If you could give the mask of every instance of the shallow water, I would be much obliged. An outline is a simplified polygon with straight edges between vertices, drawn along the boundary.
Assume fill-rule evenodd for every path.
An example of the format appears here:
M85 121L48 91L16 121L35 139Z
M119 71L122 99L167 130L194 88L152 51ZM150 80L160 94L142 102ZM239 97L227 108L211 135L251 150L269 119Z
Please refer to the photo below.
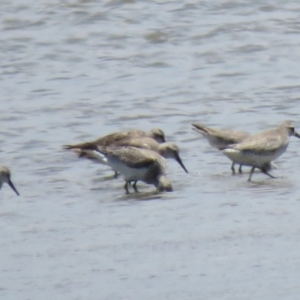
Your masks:
M0 44L1 126L0 143L2 163L11 167L13 182L21 194L18 198L8 186L2 187L0 201L0 299L15 299L189 299L297 299L299 292L299 246L300 224L298 213L300 208L298 140L292 137L288 150L276 163L280 169L271 172L279 179L272 180L259 173L253 174L253 182L247 182L249 168L244 168L244 174L232 176L228 159L210 147L190 126L190 122L200 122L216 128L235 128L253 133L274 126L287 119L298 121L300 93L299 74L299 4L295 1L253 1L249 2L191 1L70 1L0 1ZM139 183L140 195L124 195L123 180L107 180L112 171L100 165L77 159L75 155L61 149L62 144L87 141L120 129L137 128L148 130L157 126L165 131L168 141L174 141L180 146L182 159L188 170L188 175L173 161L168 161L169 176L174 188L174 193L156 193L153 187Z

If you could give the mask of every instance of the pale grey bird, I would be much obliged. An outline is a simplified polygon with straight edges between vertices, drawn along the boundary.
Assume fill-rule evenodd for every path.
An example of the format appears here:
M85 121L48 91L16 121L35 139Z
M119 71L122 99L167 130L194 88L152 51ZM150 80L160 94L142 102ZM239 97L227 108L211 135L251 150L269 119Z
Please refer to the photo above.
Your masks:
M114 146L129 146L139 148L146 149L154 151L158 153L162 156L167 159L170 158L176 160L186 173L188 173L188 171L184 165L179 155L179 148L176 144L169 142L162 143L160 144L156 141L151 138L147 137L141 137L137 138L133 137L132 138L124 139L115 143L111 144Z
M144 137L148 137L154 139L158 143L165 143L165 134L161 129L155 128L148 133L138 129L136 129L125 131L116 132L105 136L93 141L76 144L70 145L64 145L63 148L65 149L72 150L78 154L79 154L79 157L83 157L97 161L103 164L99 158L95 159L93 156L93 152L89 150L99 146L108 146L121 141L124 139L133 138ZM119 175L115 170L115 178Z
M193 128L192 129L197 132L201 134L204 138L206 138L210 145L214 148L221 150L225 149L228 145L233 144L239 143L246 139L246 138L250 137L250 134L241 131L225 130L213 129L198 123L192 123ZM234 167L235 163L233 160L232 164L231 169L233 173L235 173L235 169ZM242 164L240 164L239 171L241 174L242 170Z
M138 148L151 150L159 154L165 158L170 158L176 160L186 173L188 173L188 171L184 165L180 157L179 152L179 148L176 144L168 142L159 144L158 142L151 138L147 137L130 137L132 138L123 139L112 144L110 146L119 147L134 147ZM79 157L85 157L109 166L108 161L103 159L103 156L99 156L99 153L94 150L99 146L90 144L89 146L87 145L82 149L78 150ZM137 191L137 187L136 186L137 182L134 182L133 185L134 190Z
M260 133L253 135L247 139L237 144L230 145L222 151L228 158L235 162L252 167L248 180L249 182L256 167L264 173L272 178L274 178L268 171L267 167L272 161L276 159L283 154L286 150L289 144L290 136L294 136L300 139L300 135L296 132L294 127L291 121L285 121L277 128L264 131Z
M126 147L120 146L96 146L98 147L94 150L96 155L102 156L102 159L110 166L124 176L126 182L124 187L127 194L129 193L128 184L132 181L142 181L148 184L152 184L160 191L173 191L172 186L166 175L166 163L164 158L156 152L150 150L127 146Z
M113 144L111 145L116 146L133 147L151 150L156 152L162 156L167 159L170 158L176 160L186 173L188 173L188 171L184 165L179 155L179 148L176 144L168 142L162 143L160 144L154 140L148 137L141 137L137 138L133 137L132 138L124 139L120 141ZM136 181L133 183L133 187L137 192L137 188L136 186L137 182Z

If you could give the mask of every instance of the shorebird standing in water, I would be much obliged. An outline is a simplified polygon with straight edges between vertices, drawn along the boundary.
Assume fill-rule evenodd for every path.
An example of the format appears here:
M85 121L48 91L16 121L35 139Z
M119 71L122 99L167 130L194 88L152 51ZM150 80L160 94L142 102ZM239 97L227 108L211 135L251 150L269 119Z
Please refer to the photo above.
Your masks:
M151 138L147 137L142 137L138 138L132 138L124 139L120 141L113 144L113 146L129 146L139 148L146 149L154 151L158 153L162 156L167 159L170 158L175 159L184 170L187 174L189 172L188 171L185 167L179 155L179 148L176 144L169 142L162 143L160 144Z
M138 138L134 138L124 139L118 142L113 144L113 146L122 146L129 147L127 146L134 147L144 149L152 150L152 151L156 152L162 156L167 159L170 158L176 160L186 173L188 173L188 171L184 165L179 155L179 148L176 144L168 142L163 143L159 144L154 140L148 137L142 137ZM134 191L138 191L136 186L137 182L136 180L133 184Z
M159 154L165 158L171 158L177 161L182 168L183 168L186 173L188 173L188 171L184 165L179 155L179 148L176 144L168 142L159 144L159 143L151 138L147 137L130 137L132 138L123 139L110 145L113 147L133 147L143 149L151 150ZM97 145L93 144L88 145L90 146L86 145L83 149L78 149L78 153L80 157L85 157L90 159L95 160L103 164L111 166L106 159L103 159L103 156L99 156L99 153L96 151ZM133 184L134 191L138 191L136 186L137 182L135 181ZM116 173L119 170L114 169Z
M120 146L96 146L98 147L94 150L95 154L101 156L104 161L115 170L124 176L126 182L124 187L127 194L129 193L128 186L131 181L142 181L149 184L153 184L159 191L173 191L172 186L166 175L166 163L164 158L156 152L150 150L127 146L126 147ZM135 191L137 191L135 187Z
M93 149L98 146L109 146L128 138L148 137L154 140L158 143L165 143L165 136L164 132L160 129L152 129L149 133L136 129L132 129L134 130L122 131L110 134L93 141L70 145L64 145L63 148L65 149L72 150L77 153L81 157L85 157L92 160L102 163L107 164L101 160L98 156L94 157L94 152L89 149ZM119 175L115 170L115 178Z
M0 166L0 190L3 184L3 183L7 183L18 196L19 196L19 194L17 190L13 184L10 177L11 177L11 175L10 171L7 167L3 166Z
M192 129L197 132L201 134L204 138L206 138L210 145L215 148L219 150L221 150L225 149L228 145L232 144L236 144L241 142L251 136L247 132L228 130L219 130L210 128L205 126L201 124L192 123L193 128ZM231 168L231 169L234 175L235 172L235 167L234 169L235 162L233 161ZM241 174L242 170L242 164L240 164L239 171Z
M300 135L295 131L294 127L290 121L286 121L281 124L275 129L267 130L252 136L238 144L230 145L226 148L223 152L228 158L235 162L245 165L252 166L252 168L248 180L249 182L256 167L257 168L270 177L275 179L275 177L268 173L267 166L274 160L283 154L286 150L288 146L289 142L290 136L294 136L300 139Z

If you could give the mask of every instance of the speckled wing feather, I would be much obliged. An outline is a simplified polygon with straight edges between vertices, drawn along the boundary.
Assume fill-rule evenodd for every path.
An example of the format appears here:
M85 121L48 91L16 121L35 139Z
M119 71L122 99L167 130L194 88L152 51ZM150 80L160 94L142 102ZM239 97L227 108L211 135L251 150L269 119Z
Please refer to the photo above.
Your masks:
M145 136L146 134L144 131L140 130L128 130L130 131L125 131L113 133L110 134L93 141L89 142L87 142L71 145L65 145L64 148L67 149L76 149L87 150L91 150L97 146L99 145L104 146L108 146L123 139L126 139L133 136L137 137L140 136Z
M93 142L94 144L104 146L108 146L113 144L123 139L126 139L130 137L146 136L147 134L147 133L141 130L139 130L135 129L137 130L132 130L119 132L113 133L98 139Z
M193 123L192 125L199 133L209 135L221 139L225 141L229 141L233 143L238 143L247 138L251 135L245 132L229 130L218 130L210 128L200 124L195 124Z
M235 150L244 151L250 151L258 153L267 151L270 152L276 151L278 148L282 143L282 138L279 136L275 136L277 135L267 137L264 135L260 136L256 136L255 138L251 138L247 139L240 143L235 145L231 145Z
M154 151L158 151L159 145L155 140L149 137L132 137L124 139L123 139L112 144L114 146L129 146L139 148L146 149Z
M147 167L152 164L156 164L158 162L165 169L165 159L155 152L151 151L152 150L141 149L134 147L117 147L113 146L109 147L98 146L98 151L109 157L109 158L121 161L129 167L136 168L143 168Z
M218 150L222 150L226 148L228 146L227 145L240 143L249 137L250 137L250 135L246 133L241 132L227 131L221 130L223 131L217 132L219 133L213 136L216 144L215 146ZM212 135L211 134L209 139L211 139Z
M64 145L63 148L65 149L72 150L70 149L86 150L95 150L96 146L93 142L87 142L78 144L70 145Z
M223 130L219 130L217 136L220 136L218 137L223 138L225 140L229 140L231 139L235 141L235 143L241 142L242 141L251 136L247 133L245 132L237 131Z

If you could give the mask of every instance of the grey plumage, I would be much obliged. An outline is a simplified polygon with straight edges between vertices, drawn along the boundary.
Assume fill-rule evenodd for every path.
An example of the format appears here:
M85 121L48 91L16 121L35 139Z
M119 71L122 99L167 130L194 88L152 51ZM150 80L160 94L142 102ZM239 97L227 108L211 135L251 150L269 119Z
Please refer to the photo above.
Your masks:
M166 175L166 163L164 158L156 152L150 150L127 146L126 147L120 146L98 146L95 151L102 155L107 164L124 176L126 182L124 187L127 193L129 193L128 188L128 184L132 181L144 181L145 183L152 184L160 191L172 191L172 186Z
M100 163L105 163L96 156L92 150L99 146L109 146L122 141L123 140L131 138L147 137L152 139L159 143L165 143L165 134L161 129L155 128L148 133L138 129L136 129L125 131L116 132L97 139L93 141L76 144L68 145L63 146L64 149L71 150L78 154L79 157L83 157ZM114 177L117 177L118 173L115 171Z
M132 129L134 130L123 131L112 133L103 137L97 139L93 141L76 144L70 145L64 145L63 147L66 149L82 149L80 150L90 149L91 145L100 146L108 146L127 138L136 137L149 137L155 140L159 143L165 142L165 136L164 132L160 129L153 129L148 133L141 130L136 129Z
M165 158L170 158L175 159L184 170L187 174L188 172L181 159L179 155L179 148L176 144L168 142L162 143L160 144L156 141L151 138L147 137L141 137L137 138L133 137L132 138L124 139L113 144L111 145L116 146L129 146L139 148L146 149L154 151L158 153Z
M226 130L214 129L203 125L198 123L192 123L191 125L193 126L193 130L199 133L205 138L206 138L210 145L215 148L219 150L221 150L225 149L228 145L233 144L239 143L251 136L247 133L242 131ZM235 169L234 168L235 162L233 162L231 168L232 172L235 173ZM240 164L239 171L240 172L242 172L242 164Z
M288 147L289 141L290 136L294 136L300 139L300 135L295 131L293 124L289 121L286 121L281 124L275 129L270 129L254 135L237 144L229 145L223 152L228 158L235 162L245 165L252 166L252 168L248 180L250 181L255 168L258 168L264 173L271 177L273 177L268 171L267 167L272 161L276 159L284 153Z

